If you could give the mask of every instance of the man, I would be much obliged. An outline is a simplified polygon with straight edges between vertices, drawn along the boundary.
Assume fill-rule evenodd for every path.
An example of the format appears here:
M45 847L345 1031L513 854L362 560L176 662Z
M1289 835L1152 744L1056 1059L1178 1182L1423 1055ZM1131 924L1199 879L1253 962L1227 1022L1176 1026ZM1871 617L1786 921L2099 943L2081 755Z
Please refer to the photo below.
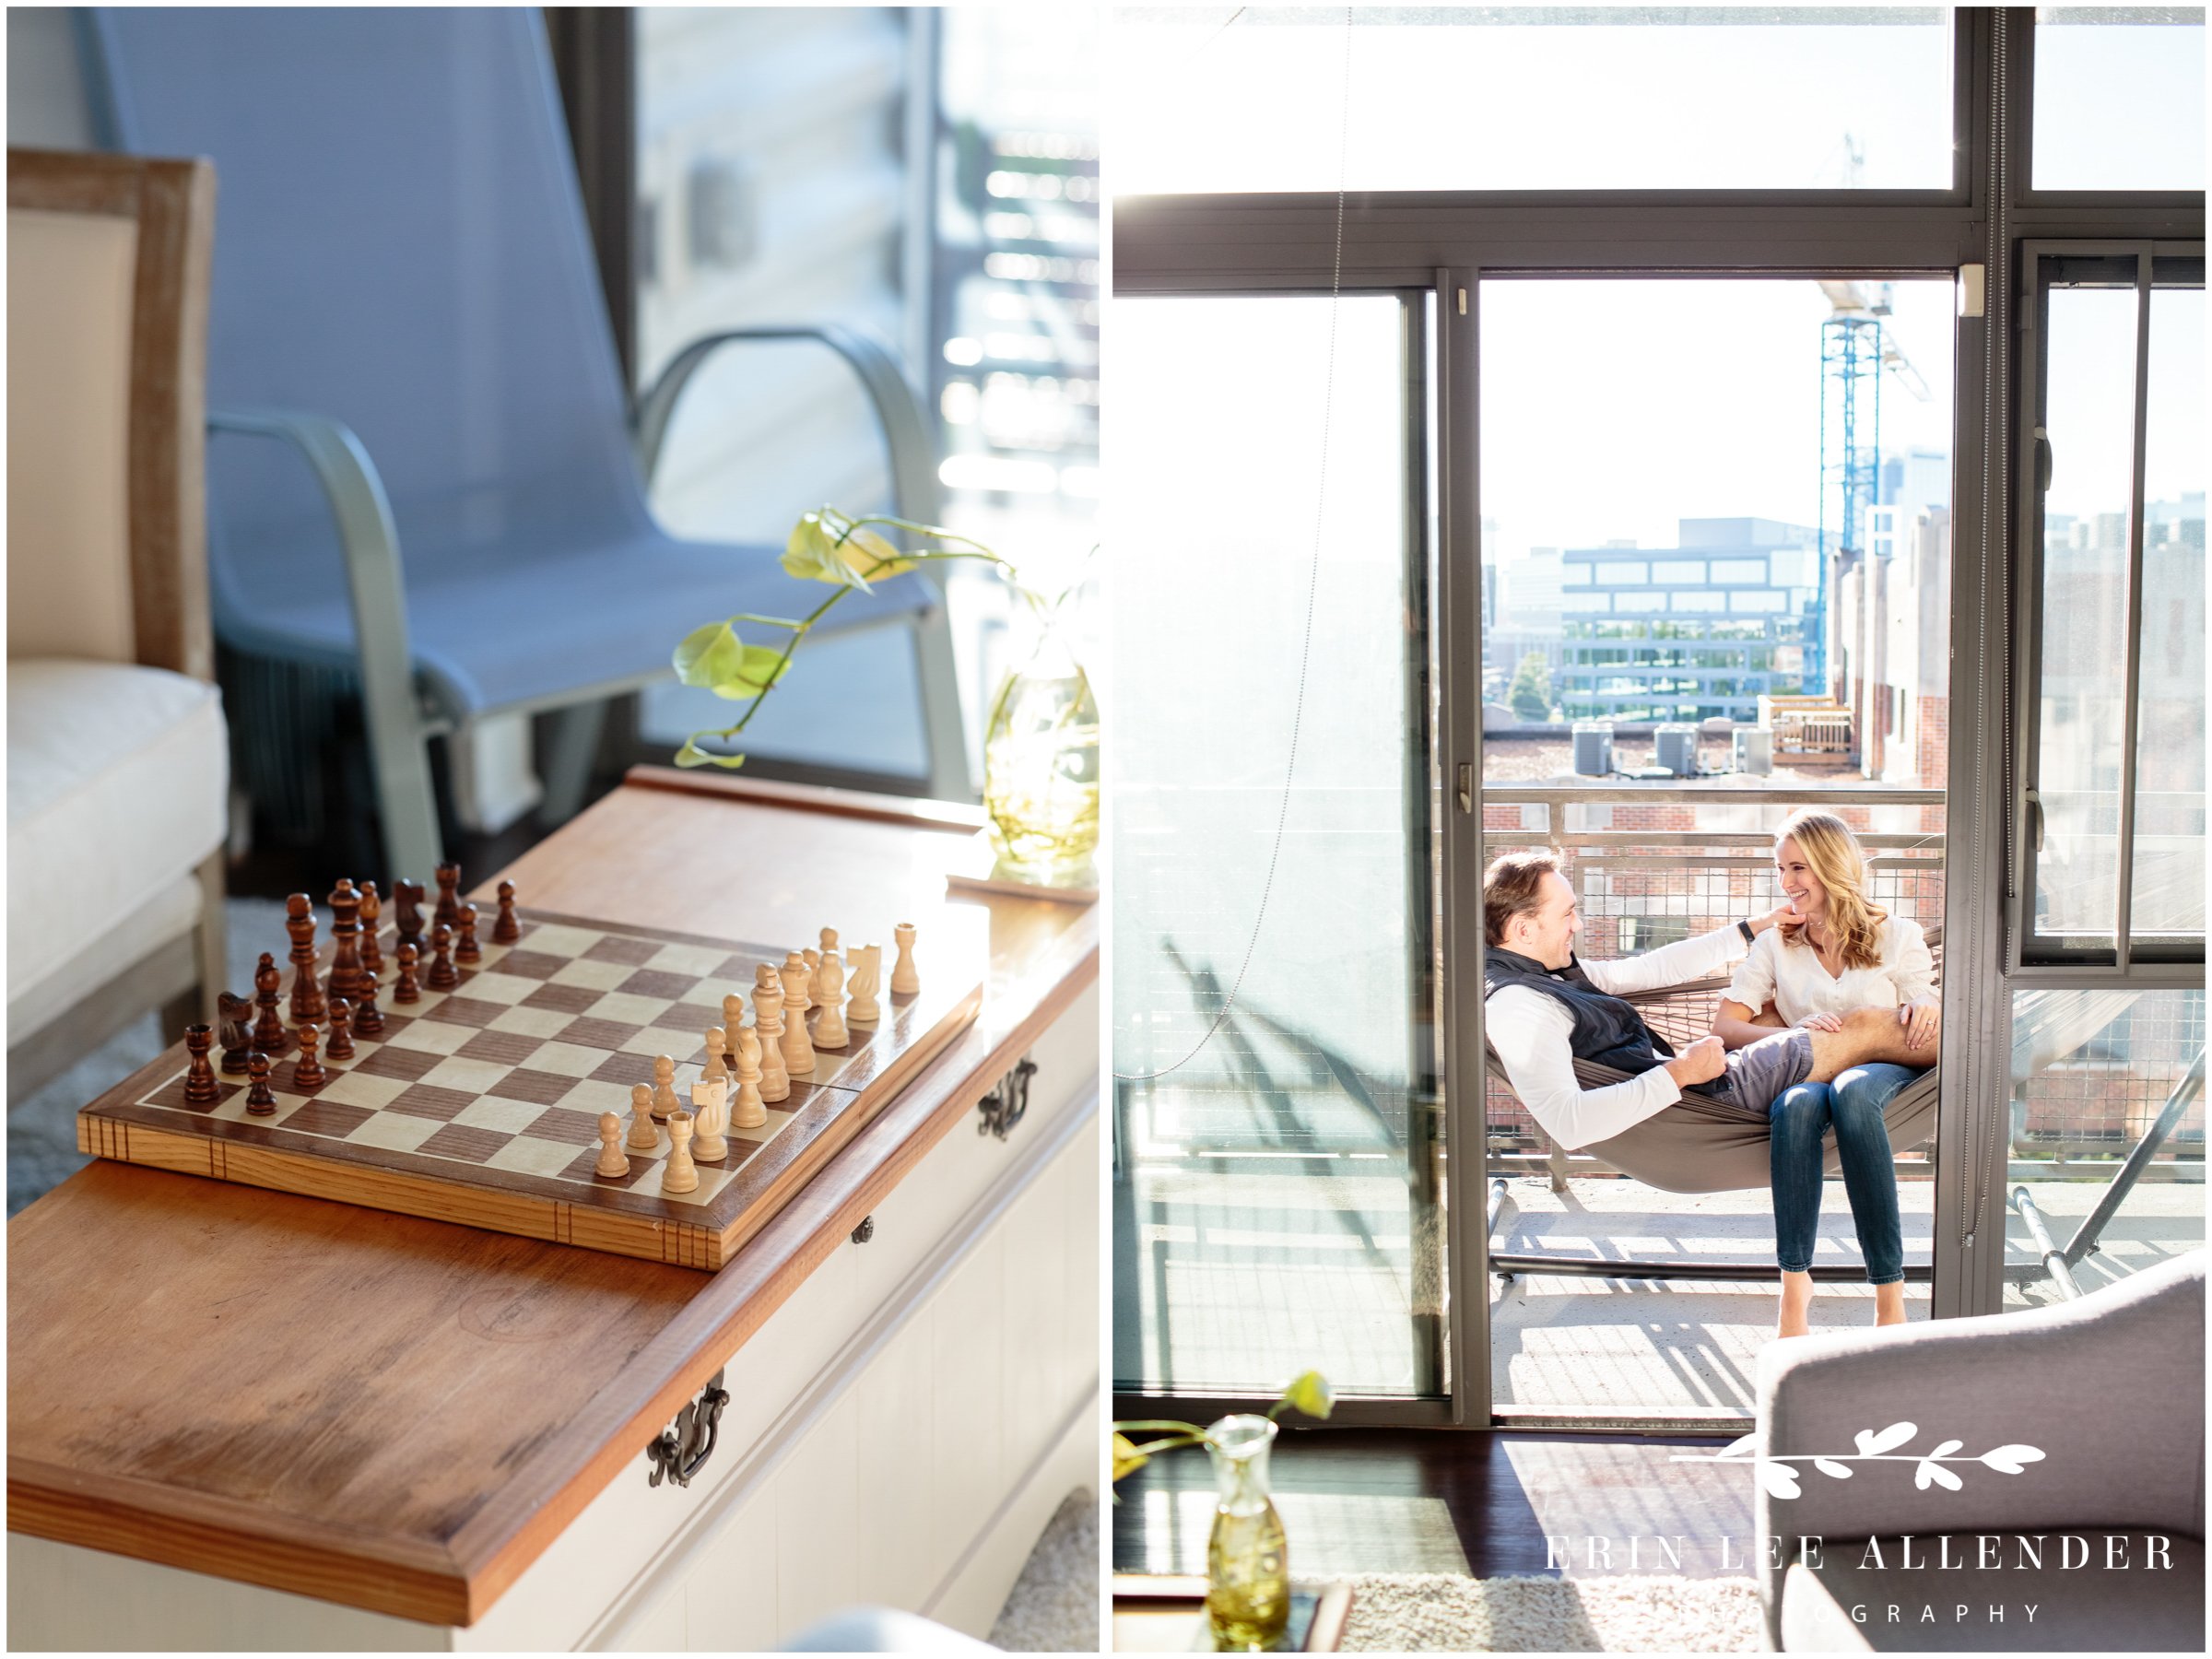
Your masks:
M1581 964L1572 946L1583 924L1574 891L1549 852L1508 853L1493 861L1483 879L1487 950L1485 1030L1515 1093L1549 1136L1569 1151L1606 1141L1682 1100L1685 1088L1760 1115L1777 1096L1806 1078L1827 1082L1850 1066L1878 1060L1916 1066L1928 1057L1910 1051L1895 1009L1854 1010L1835 1031L1794 1028L1729 1053L1717 1036L1704 1036L1677 1056L1621 996L1716 974L1747 950L1755 935L1793 914L1787 903L1764 916L1631 958ZM1583 1090L1573 1070L1576 1057L1635 1075L1619 1083Z

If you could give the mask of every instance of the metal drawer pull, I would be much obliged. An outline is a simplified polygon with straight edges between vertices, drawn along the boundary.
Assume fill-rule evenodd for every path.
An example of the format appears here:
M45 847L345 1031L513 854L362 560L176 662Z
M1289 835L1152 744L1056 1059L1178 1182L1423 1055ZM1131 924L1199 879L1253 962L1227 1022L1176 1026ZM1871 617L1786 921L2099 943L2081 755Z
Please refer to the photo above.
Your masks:
M854 1228L851 1235L852 1241L856 1244L864 1244L871 1241L876 1233L872 1215L866 1217Z
M978 1135L988 1133L1004 1141L1026 1112L1030 1079L1039 1067L1026 1056L1017 1066L1003 1077L996 1088L979 1101Z
M715 1450L719 1419L731 1396L723 1387L724 1372L718 1370L698 1399L685 1405L673 1425L646 1448L653 1466L648 1485L658 1488L665 1476L674 1486L684 1487L704 1467Z

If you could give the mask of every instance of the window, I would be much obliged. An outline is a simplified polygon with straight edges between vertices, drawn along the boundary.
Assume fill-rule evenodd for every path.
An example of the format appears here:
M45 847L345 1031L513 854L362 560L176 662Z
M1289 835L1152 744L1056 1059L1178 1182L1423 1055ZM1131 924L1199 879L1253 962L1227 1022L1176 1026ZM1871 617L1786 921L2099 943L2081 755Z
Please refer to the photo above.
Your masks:
M2202 190L2205 186L2205 31L2202 7L2039 6L2035 34L2032 156L2033 187L2038 190Z
M1765 559L1717 559L1711 562L1712 581L1716 585L1737 584L1764 585L1768 580L1768 565Z
M1562 606L1564 610L1577 613L1606 612L1611 610L1614 595L1608 592L1593 592L1589 593L1571 593L1563 595Z
M1783 593L1771 591L1730 591L1727 596L1729 610L1737 613L1760 612L1781 613L1787 608L1789 596Z
M1654 561L1652 567L1652 582L1663 585L1703 584L1706 580L1704 561L1700 560L1681 561Z
M1649 581L1649 565L1643 561L1602 561L1596 565L1596 580L1600 584L1609 586L1641 586Z

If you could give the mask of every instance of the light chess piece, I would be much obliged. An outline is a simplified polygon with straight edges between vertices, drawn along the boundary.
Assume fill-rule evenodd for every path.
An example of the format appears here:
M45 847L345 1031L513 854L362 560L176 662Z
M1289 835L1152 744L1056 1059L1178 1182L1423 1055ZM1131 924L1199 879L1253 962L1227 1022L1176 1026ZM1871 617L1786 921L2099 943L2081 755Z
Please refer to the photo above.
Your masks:
M621 1146L622 1125L619 1114L608 1112L601 1114L598 1120L598 1128L601 1148L594 1169L596 1174L610 1178L621 1178L629 1172L629 1161Z
M838 929L826 926L820 930L819 936L820 954L826 956L839 950L840 947Z
M781 972L784 994L784 1026L782 1045L782 1068L795 1080L811 1075L816 1065L805 1016L811 1004L807 989L810 975L801 952L791 952Z
M632 1116L627 1145L632 1150L648 1153L658 1150L659 1137L653 1113L653 1089L648 1084L641 1083L631 1087Z
M709 1081L702 1079L692 1085L692 1112L695 1129L691 1150L694 1159L719 1163L727 1154L728 1148L724 1134L727 1119L726 1096L728 1085L725 1079Z
M870 944L857 947L853 953L851 975L848 982L849 997L845 1011L848 1023L855 1025L872 1025L879 1022L881 1011L877 997L881 982L881 945Z
M759 1128L764 1125L767 1118L761 1088L763 1042L760 1035L753 1030L744 1029L738 1032L737 1088L731 1122L733 1127L740 1129Z
M670 1055L663 1054L655 1057L653 1065L653 1081L652 1112L654 1117L665 1122L672 1113L682 1108L674 1088L675 1063Z
M665 1165L662 1187L663 1193L681 1194L696 1191L700 1182L690 1148L694 1127L692 1113L679 1109L669 1115L667 1126L671 1141L671 1147Z
M843 994L844 969L835 950L824 954L815 974L816 994L821 1008L812 1037L813 1045L821 1049L842 1050L851 1040L845 1019Z
M725 1061L727 1047L727 1038L725 1027L712 1027L705 1031L703 1043L705 1057L700 1082L717 1082L725 1080L729 1075Z
M791 1083L782 1059L782 1017L783 997L780 989L765 987L757 990L755 997L756 1027L752 1029L760 1051L760 1098L767 1102L779 1102L790 1098Z
M725 1044L724 1056L726 1069L735 1072L736 1034L745 1025L745 1000L742 994L734 992L724 994L722 1000Z
M809 1008L820 1006L821 998L816 987L815 975L819 967L820 952L810 947L800 953L806 971L806 988Z
M889 982L891 992L898 996L917 994L921 987L913 955L917 931L912 924L900 923L894 928L897 955Z
M787 1018L793 1014L803 1015L812 1007L811 986L812 968L803 951L794 950L788 953L779 973L784 994Z

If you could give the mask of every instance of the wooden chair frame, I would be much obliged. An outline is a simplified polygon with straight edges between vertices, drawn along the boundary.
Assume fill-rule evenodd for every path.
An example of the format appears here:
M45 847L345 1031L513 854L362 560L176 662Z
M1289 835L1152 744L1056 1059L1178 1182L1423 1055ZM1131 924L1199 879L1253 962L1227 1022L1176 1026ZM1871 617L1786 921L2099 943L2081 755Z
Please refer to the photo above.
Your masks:
M9 208L126 218L137 226L127 443L128 546L136 662L212 683L215 674L206 553L205 440L206 337L216 186L214 169L205 161L11 148L8 153ZM192 1020L210 1018L226 972L224 850L219 847L196 868L203 897L201 923L194 934L163 943L71 1009L8 1050L8 1098L11 1104L50 1080L152 1006L159 1008L165 1034Z

